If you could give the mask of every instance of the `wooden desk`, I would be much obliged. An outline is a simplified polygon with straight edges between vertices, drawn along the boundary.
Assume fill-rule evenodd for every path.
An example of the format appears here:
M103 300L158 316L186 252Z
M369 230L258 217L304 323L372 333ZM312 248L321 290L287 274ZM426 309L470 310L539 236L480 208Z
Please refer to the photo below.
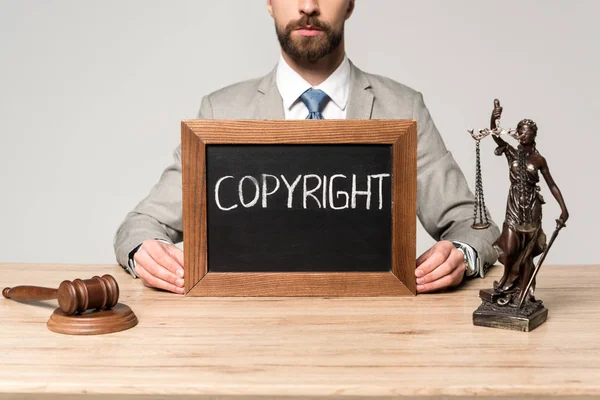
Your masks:
M73 398L85 393L126 398L166 395L188 398L316 398L336 396L379 398L402 397L452 398L479 395L507 398L521 396L574 398L600 396L600 266L546 266L540 275L537 294L549 309L549 321L531 333L498 330L472 326L472 312L479 306L478 289L490 286L501 273L501 266L494 267L486 280L474 280L453 292L407 298L188 298L146 288L115 265L54 265L0 264L0 287L28 284L56 287L63 280L109 273L116 277L121 289L121 301L131 307L139 317L139 325L131 330L103 336L67 336L50 332L45 325L57 302L49 301L31 305L0 298L0 397L37 398Z

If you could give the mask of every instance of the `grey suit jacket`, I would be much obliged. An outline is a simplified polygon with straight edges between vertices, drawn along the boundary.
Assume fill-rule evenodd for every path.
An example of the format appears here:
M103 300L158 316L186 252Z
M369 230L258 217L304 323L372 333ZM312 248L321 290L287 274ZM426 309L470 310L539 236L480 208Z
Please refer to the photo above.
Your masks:
M470 226L472 222L474 198L468 187L465 177L445 145L424 103L421 93L385 77L365 73L351 64L351 83L347 115L347 119L417 119L418 133L417 166L417 216L427 232L436 240L453 240L465 242L477 250L482 262L490 266L497 260L497 252L490 246L500 234L496 224L486 230L473 230ZM182 194L181 149L179 145L174 152L174 163L165 169L159 181L147 197L138 204L127 216L117 231L114 242L115 254L120 265L127 266L129 252L146 239L160 239L175 243L182 241ZM285 119L282 100L276 84L274 70L264 77L235 84L203 97L197 119Z

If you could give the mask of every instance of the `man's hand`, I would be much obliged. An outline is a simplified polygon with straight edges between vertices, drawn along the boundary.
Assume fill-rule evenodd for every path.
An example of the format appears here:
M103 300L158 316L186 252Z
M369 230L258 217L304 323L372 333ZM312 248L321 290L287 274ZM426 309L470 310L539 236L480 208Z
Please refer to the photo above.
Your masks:
M463 279L466 267L463 254L460 250L456 249L452 242L448 241L440 241L428 250L417 259L417 266L415 273L417 280L417 292L422 293L432 292L443 288L455 286L461 283Z
M135 272L142 281L145 286L162 289L176 293L183 294L184 290L183 270L184 258L182 250L173 245L156 240L146 240L134 255L135 265L136 263Z

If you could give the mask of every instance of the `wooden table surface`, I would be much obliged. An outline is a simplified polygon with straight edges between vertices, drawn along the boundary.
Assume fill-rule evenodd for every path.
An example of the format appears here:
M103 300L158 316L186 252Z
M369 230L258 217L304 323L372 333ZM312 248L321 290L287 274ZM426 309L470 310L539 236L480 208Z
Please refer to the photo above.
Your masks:
M110 273L117 279L121 290L120 301L133 309L139 320L138 326L127 331L102 336L72 336L56 334L46 329L46 322L58 302L47 301L30 304L0 298L0 398L75 398L82 394L111 395L120 398L172 396L183 398L317 398L333 396L380 398L401 397L421 397L434 398L484 396L508 398L524 396L600 397L600 266L545 266L539 277L537 295L549 309L549 320L530 334L472 326L472 312L479 306L478 289L488 287L502 272L502 266L495 266L485 280L474 280L451 292L399 298L190 298L146 288L115 265L74 265L0 264L0 288L22 284L55 287L62 281Z

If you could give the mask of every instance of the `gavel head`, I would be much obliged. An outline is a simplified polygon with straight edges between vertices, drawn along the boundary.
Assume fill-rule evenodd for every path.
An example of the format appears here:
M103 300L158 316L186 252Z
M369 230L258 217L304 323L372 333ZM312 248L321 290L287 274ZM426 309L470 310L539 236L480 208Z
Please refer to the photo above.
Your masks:
M95 276L91 279L84 280L78 279L72 281L63 281L59 286L57 295L60 309L67 315L71 315L77 313L82 313L88 310L95 309L99 310L112 308L117 304L119 295L119 289L116 281L111 275L105 275L101 277Z

